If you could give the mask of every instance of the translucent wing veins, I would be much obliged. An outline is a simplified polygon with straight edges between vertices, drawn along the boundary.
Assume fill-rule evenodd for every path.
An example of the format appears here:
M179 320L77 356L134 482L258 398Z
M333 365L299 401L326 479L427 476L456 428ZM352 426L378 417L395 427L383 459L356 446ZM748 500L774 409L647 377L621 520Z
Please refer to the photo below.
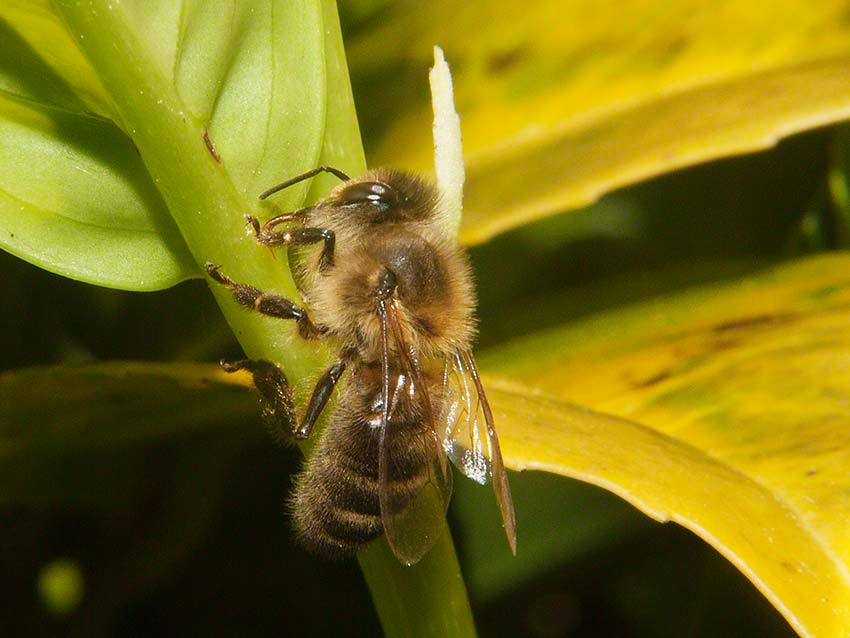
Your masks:
M447 455L463 474L482 485L491 479L511 552L516 553L516 525L512 498L494 424L493 416L472 354L467 351L458 351L447 359L444 375L444 388L446 399L446 427L443 447Z

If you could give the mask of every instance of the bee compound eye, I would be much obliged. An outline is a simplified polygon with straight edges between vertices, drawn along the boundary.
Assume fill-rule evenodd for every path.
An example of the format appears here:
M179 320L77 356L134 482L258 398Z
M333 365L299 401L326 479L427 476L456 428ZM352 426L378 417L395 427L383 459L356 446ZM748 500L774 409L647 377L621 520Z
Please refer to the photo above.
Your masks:
M343 205L371 204L377 206L386 207L395 205L398 201L398 194L393 188L380 182L358 182L344 189L340 198Z

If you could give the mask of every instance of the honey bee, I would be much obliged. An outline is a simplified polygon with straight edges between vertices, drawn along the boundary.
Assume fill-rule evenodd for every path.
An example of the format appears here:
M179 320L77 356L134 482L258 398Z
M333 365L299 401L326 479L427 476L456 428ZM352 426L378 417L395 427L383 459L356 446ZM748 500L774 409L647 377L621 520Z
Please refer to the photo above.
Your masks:
M273 217L262 226L254 216L246 218L259 243L269 247L306 246L298 277L305 307L231 279L209 262L206 271L213 280L227 287L241 305L269 316L295 321L301 338L328 339L338 346L338 359L319 379L299 420L285 372L269 361L247 360L221 363L227 371L249 370L261 395L264 414L290 439L307 439L338 383L336 407L312 454L296 478L291 508L297 538L312 552L327 557L349 556L383 533L399 561L413 565L431 548L443 530L452 487L449 459L468 477L483 484L491 480L511 551L516 553L516 531L512 499L491 412L470 348L475 332L473 283L466 255L441 226L439 196L434 186L418 176L391 169L372 169L356 180L331 167L321 166L263 192L261 199L325 171L343 181L316 205Z

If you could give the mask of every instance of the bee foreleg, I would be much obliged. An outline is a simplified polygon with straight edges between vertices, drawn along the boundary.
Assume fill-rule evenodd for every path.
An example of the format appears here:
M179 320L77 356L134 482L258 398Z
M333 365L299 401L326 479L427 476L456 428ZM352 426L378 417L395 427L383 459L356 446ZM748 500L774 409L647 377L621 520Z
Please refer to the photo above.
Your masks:
M234 372L244 369L252 374L254 384L261 396L262 412L264 419L277 439L284 443L291 442L296 430L295 414L291 388L283 371L275 364L266 360L256 360L244 359L236 361L221 360L220 365L227 372Z
M309 207L275 216L261 226L259 220L250 214L245 216L246 222L252 229L258 241L261 243L268 244L265 238L270 235L275 227L281 224L292 223L304 223L306 215L314 208Z
M308 245L323 242L324 246L320 261L320 269L333 265L335 246L335 233L330 230L313 227L296 228L282 231L274 230L276 225L289 221L297 221L297 218L289 219L290 214L271 219L261 229L253 220L248 220L254 229L258 242L268 247L285 246L295 246Z
M303 418L299 426L293 432L296 438L300 439L304 439L308 438L317 420L328 401L336 384L344 371L346 366L344 362L337 362L327 370L319 380L315 387Z
M313 324L305 310L296 304L282 296L266 294L253 286L236 282L220 272L219 268L208 261L205 267L209 276L215 281L229 288L237 302L246 307L265 315L283 319L294 319L297 323L300 335L307 339L315 338L323 334L323 330Z

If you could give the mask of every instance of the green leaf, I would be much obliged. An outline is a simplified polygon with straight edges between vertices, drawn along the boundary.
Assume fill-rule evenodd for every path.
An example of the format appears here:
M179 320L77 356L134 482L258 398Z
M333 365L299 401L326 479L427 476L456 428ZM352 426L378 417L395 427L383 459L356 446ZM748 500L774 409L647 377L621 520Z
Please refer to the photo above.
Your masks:
M764 5L731 0L709 3L703 1L625 0L610 12L587 0L548 0L530 3L476 1L462 5L444 0L437 2L403 2L387 5L361 28L350 49L355 80L363 88L359 96L372 161L430 171L431 139L419 124L429 118L425 86L409 80L427 66L433 43L441 44L453 68L467 160L467 177L462 238L472 244L529 221L590 203L604 193L639 180L710 159L765 148L784 136L847 118L850 113L850 33L844 2L785 0Z
M313 167L321 152L327 105L327 83L321 9L319 3L230 2L223 3L177 2L154 4L141 1L128 4L127 26L141 42L136 56L145 57L162 73L175 100L188 117L203 125L222 162L223 168L237 190L253 198L276 181ZM307 185L303 184L283 199L304 200ZM164 25L153 33L138 33L137 27L150 24Z
M70 34L54 12L47 0L7 0L0 8L0 92L24 102L44 105L83 114L95 114L107 119L115 119L115 113L110 100L92 67L82 54Z
M850 255L842 253L803 260L729 283L708 285L585 316L564 326L487 352L480 359L488 370L525 384L517 391L493 378L487 388L497 414L505 461L510 468L546 470L585 480L617 493L654 518L679 522L709 542L749 578L802 635L839 636L850 623L850 544L846 533L850 508L850 422L846 402L850 387ZM528 396L528 385L540 390L539 397ZM581 403L599 413L561 402Z
M90 116L35 104L16 101L0 96L0 137L5 141L0 147L0 248L52 272L94 284L129 290L155 290L165 288L197 275L198 269L130 140L110 122Z
M45 5L11 3L0 9L0 137L4 142L0 147L0 248L52 272L91 283L128 290L153 290L165 288L198 274L197 268L131 140L108 117L114 116L110 102L93 71L55 15Z
M315 166L323 150L328 96L322 6L315 2L278 3L261 0L218 5L213 12L209 3L161 3L133 2L92 4L56 3L110 96L122 121L198 265L211 260L235 279L298 298L283 251L274 256L256 242L244 226L246 212L264 219L275 213L271 203L260 205L257 195L283 177L296 174ZM281 340L280 334L291 334L292 326L244 311L220 285L214 291L249 356L284 362L291 378L302 379L326 356L313 344ZM308 184L302 184L276 197L276 203L286 209L298 208L304 201ZM347 147L340 168L356 174L363 155ZM348 83L333 88L335 93L347 93ZM351 123L351 113L337 116Z
M160 438L219 428L220 436L230 447L232 435L244 430L246 423L255 422L254 436L261 436L257 415L257 400L245 378L227 374L212 364L110 362L76 366L50 366L26 368L0 374L0 501L6 505L54 508L80 503L115 510L125 506L115 502L116 493L96 488L92 478L110 473L122 499L137 493L143 459L133 455L140 445ZM137 469L94 467L87 480L77 474L75 467L107 450L111 458L136 459ZM172 521L172 526L191 525L190 520ZM206 458L195 457L194 463L206 463ZM191 510L183 504L184 517ZM204 501L215 498L211 492Z
M171 435L190 429L227 426L257 411L257 402L247 377L225 374L219 367L212 364L110 362L88 365L25 368L0 374L0 459L8 459L14 455L91 449L130 444L150 438Z

